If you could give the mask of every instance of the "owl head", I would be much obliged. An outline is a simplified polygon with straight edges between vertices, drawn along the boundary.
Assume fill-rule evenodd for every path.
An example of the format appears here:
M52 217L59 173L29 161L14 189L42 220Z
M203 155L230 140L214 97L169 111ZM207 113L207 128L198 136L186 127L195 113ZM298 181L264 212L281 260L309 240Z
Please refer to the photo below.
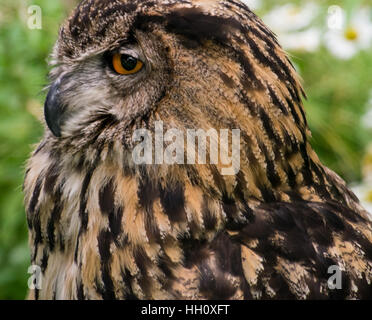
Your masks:
M135 125L150 125L156 118L178 128L240 128L249 135L278 139L286 135L282 130L295 135L306 128L301 106L301 88L294 70L286 55L278 44L276 38L250 10L239 1L183 1L161 0L156 1L110 0L84 0L61 29L51 60L53 68L50 74L51 83L45 106L45 117L51 136L60 139L67 139L72 137L98 135L97 125L103 121L107 124L102 130L114 125L117 132L124 132Z
M46 140L56 152L72 155L86 153L84 160L94 161L92 155L94 150L110 149L114 145L127 151L133 150L133 132L140 128L154 130L156 121L162 121L165 127L181 130L235 129L241 132L241 156L250 174L257 182L271 188L289 181L291 185L303 182L308 174L297 176L299 172L308 170L312 160L318 161L308 142L309 133L301 100L303 91L294 67L278 43L275 36L249 8L238 0L222 0L218 1L198 0L179 1L173 0L142 1L130 0L84 0L80 4L60 30L59 37L52 54L49 92L45 104Z

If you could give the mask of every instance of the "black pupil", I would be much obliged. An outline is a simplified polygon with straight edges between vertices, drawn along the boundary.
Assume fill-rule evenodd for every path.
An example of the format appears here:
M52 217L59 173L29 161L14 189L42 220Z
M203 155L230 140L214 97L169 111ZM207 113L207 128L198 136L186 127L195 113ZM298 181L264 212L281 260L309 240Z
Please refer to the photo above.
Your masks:
M123 68L129 71L130 71L134 70L137 65L138 60L135 58L131 56L127 55L122 55L121 60L121 61Z

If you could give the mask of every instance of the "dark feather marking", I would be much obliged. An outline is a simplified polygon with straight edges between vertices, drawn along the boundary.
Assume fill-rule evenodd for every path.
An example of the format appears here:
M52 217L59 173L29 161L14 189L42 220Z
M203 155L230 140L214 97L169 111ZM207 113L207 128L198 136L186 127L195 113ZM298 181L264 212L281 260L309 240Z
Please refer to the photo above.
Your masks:
M299 116L292 101L288 98L286 98L286 101L289 108L291 112L292 116L294 120L297 125L300 125L301 123Z
M238 216L239 211L237 205L236 201L225 192L224 192L222 196L222 206L225 213L227 217L227 226L230 230L234 230L234 225L237 224L240 226L242 224Z
M77 284L77 300L79 300L80 301L85 300L84 287L82 280L81 282L80 280Z
M313 185L313 178L311 168L309 154L308 156L306 145L307 147L306 137L304 137L304 142L300 144L300 152L304 161L303 167L302 168L302 172L304 179L305 186L306 185Z
M273 187L273 188L277 188L281 183L281 180L276 170L274 160L270 159L268 151L264 143L260 142L259 146L263 153L265 157L266 165L266 174L268 179Z
M105 37L107 32L113 24L117 21L119 17L121 17L125 16L133 10L130 10L133 6L125 4L126 3L121 3L119 4L112 7L113 8L103 10L104 14L100 17L100 20L104 22L102 24L100 27L95 33L95 37L101 38Z
M275 202L276 200L276 199L275 195L273 191L269 186L262 184L258 183L257 186L261 193L263 198L264 202L269 203Z
M118 2L109 9L108 4L113 4L113 1L104 0L98 1L100 2L93 1L82 3L85 5L78 7L74 16L70 21L69 28L70 26L70 32L75 41L81 40L82 46L92 43L95 38L105 36L105 30L109 29L110 25L115 22L118 18L130 13L138 7L131 3L122 3ZM97 19L103 22L100 29L91 37L88 36L92 26L92 22ZM94 10L91 10L92 5L94 5Z
M25 173L24 177L24 181L22 185L22 192L25 192L25 182L27 179L29 173L31 169L30 168L26 170Z
M268 135L269 139L275 142L276 146L280 146L283 144L282 143L280 139L276 133L275 134L274 126L270 118L262 107L260 108L259 109L259 115L262 122L263 126L265 130Z
M42 182L42 177L41 175L37 178L34 190L29 204L28 210L29 214L33 214L37 205L39 198L41 190Z
M78 262L79 248L80 242L80 238L82 234L82 229L80 228L76 244L74 255L74 262L76 263Z
M283 126L281 130L283 134L285 146L284 155L285 158L289 158L293 155L298 153L299 151L299 146L295 138L291 135L288 132Z
M39 152L43 150L47 143L47 142L45 139L43 142L39 144L39 145L33 154L33 156L37 155Z
M139 201L139 205L145 210L145 217L144 215L146 233L150 241L160 241L161 237L159 228L154 216L153 206L156 199L160 197L160 192L159 187L154 185L154 183L147 178L146 175L142 175L142 178L140 179L137 193Z
M234 30L241 30L241 23L233 18L227 18L209 15L196 8L181 8L173 11L165 17L166 23L166 30L195 40L201 43L205 40L213 39L219 43L224 44L228 43L229 31Z
M114 211L115 201L115 197L114 199L115 192L112 178L99 192L99 202L100 208L103 214L108 215L112 212Z
M90 182L94 172L96 168L96 165L98 161L96 159L96 163L89 168L83 181L80 196L80 205L79 214L81 221L81 229L84 233L87 229L89 216L87 210L86 212L87 200L87 193Z
M326 218L327 224L329 224L329 229L332 230L340 232L345 230L345 226L341 218L335 213L326 208L319 208L320 214Z
M234 243L230 237L226 233L222 233L216 237L211 244L211 249L215 251L216 257L218 264L222 271L239 277L243 276L243 272L241 260L241 248L239 243Z
M86 209L88 200L87 198L87 194L91 179L95 170L96 169L100 159L100 157L102 150L102 146L101 146L97 149L97 153L96 158L93 164L89 167L82 184L80 195L80 200L79 215L81 222L81 224L79 232L79 239L82 234L86 232L88 225L89 219L89 215ZM78 249L79 241L78 241L77 245L76 250ZM75 253L75 258L77 257Z
M152 266L152 262L150 259L147 255L145 251L142 247L138 246L134 249L134 258L135 262L141 273L142 278L143 277L147 276L147 269L151 264Z
M164 17L154 16L138 15L132 27L146 31L150 23L166 23L166 30L173 33L184 36L188 39L193 40L190 46L190 41L184 42L190 48L195 48L197 43L202 44L204 40L214 40L218 43L225 46L231 47L229 38L230 30L244 31L240 22L232 18L226 18L208 15L195 8L177 9ZM238 62L242 65L244 72L241 82L246 89L253 87L262 90L264 89L262 83L255 77L255 73L252 65L248 58L239 50L233 49ZM224 78L225 82L228 79Z
M38 212L34 215L32 224L34 229L34 254L32 260L33 261L35 261L38 251L38 246L43 240L43 238L41 228L40 216L40 212Z
M185 267L189 269L198 264L202 261L207 258L209 253L207 249L207 241L204 239L194 239L189 235L185 235L179 239L182 250L184 254L184 258L183 263Z
M52 195L54 191L55 186L60 173L60 168L59 164L60 160L58 156L54 156L58 158L57 160L53 161L53 163L51 164L46 172L45 176L44 189L47 194Z
M237 289L232 284L222 273L217 271L213 272L207 263L202 263L199 268L200 270L200 280L199 278L200 283L199 288L201 293L205 295L207 299L216 300L226 300L232 297L235 293Z
M283 62L279 55L275 51L275 49L278 45L275 41L272 36L267 38L263 40L267 43L265 47L268 54L274 63L278 66L278 70L282 70L278 75L281 80L286 82L289 90L294 101L301 104L301 98L299 92L298 94L297 82L293 75L295 74L292 72L285 62ZM251 28L250 31L257 36L259 34L255 28Z
M122 290L124 297L127 300L138 300L137 296L133 293L133 291L131 283L133 277L131 276L130 271L129 271L126 269L121 271L121 276L123 280L124 284L124 285L121 290Z
M324 170L322 170L322 168L312 160L310 160L310 164L312 169L319 181L320 186L322 187L320 193L323 196L329 198L331 198L331 196L329 192L326 187L326 182L325 178L326 176Z
M208 199L204 194L203 199L202 208L202 212L205 230L214 230L217 224L217 219L215 215L211 212L208 206Z
M103 213L109 217L109 222L110 230L115 241L117 241L117 239L122 232L122 223L123 211L124 211L122 207L115 207L115 201L114 196L115 192L113 184L113 180L110 180L108 184L100 190L99 199L100 207Z
M282 300L295 300L296 296L292 293L289 287L288 283L283 277L283 276L274 270L273 270L272 274L271 274L269 279L269 283L268 283L270 287L275 293L274 299L279 297Z
M172 281L176 279L171 269L171 267L176 267L176 264L172 262L168 256L164 254L160 256L159 257L159 262L158 266L159 268L164 274L167 279Z
M221 71L220 70L219 74L221 78L221 79L225 84L228 88L235 88L236 86L236 85L233 79Z
M190 47L195 47L197 42L200 46L204 40L213 40L222 45L225 46L231 47L229 36L231 30L244 31L240 22L232 18L226 18L208 15L195 8L185 8L173 11L165 17L145 16L138 15L132 27L143 29L147 27L149 23L161 23L165 21L166 25L166 30L173 33L184 36L188 39L191 39L193 44L190 46L190 41L185 43ZM255 73L252 65L248 58L239 50L233 49L238 62L242 65L244 72L241 80L244 87L247 89L252 87L263 90L263 84L255 77Z
M118 239L120 235L121 235L123 231L122 226L122 220L124 212L124 209L121 207L117 207L112 211L109 216L109 227L116 245L120 247L120 244L118 243Z
M253 15L253 13L248 6L248 4L247 6L244 2L242 3L243 2L234 1L230 0L229 2L235 6L240 9L242 9L245 14L246 17L251 18L251 15Z
M288 115L288 111L285 105L281 102L279 98L273 89L269 85L267 86L269 91L270 97L274 105L275 106L279 107L279 108L286 117Z
M288 182L288 184L292 190L296 187L297 183L296 180L296 176L290 164L288 164L288 166L285 172L287 176Z
M41 271L44 273L46 270L48 265L49 253L48 249L45 247L43 251L43 256L41 262Z
M253 39L248 36L246 36L246 40L249 45L251 49L253 54L258 60L261 63L265 66L269 67L272 72L277 75L279 79L284 80L285 80L289 77L288 76L285 72L285 70L281 68L277 61L276 62L272 56L268 57L262 52Z
M98 236L98 246L99 252L101 259L101 264L102 280L104 285L102 295L103 300L114 300L116 299L114 290L114 286L113 281L111 277L111 269L110 265L111 261L111 257L110 246L113 240L112 235L110 231L102 230Z
M216 189L214 190L215 194L222 193L226 192L226 184L221 174L218 169L215 165L210 165L209 168L212 174L213 178L214 186L209 187L212 188Z
M256 72L255 71L252 63L244 53L244 52L238 50L234 50L235 52L236 60L240 63L242 67L244 72L241 77L241 83L243 88L248 91L250 89L254 88L254 89L263 91L265 89L263 84L261 82L256 76Z
M71 19L70 24L70 30L71 32L71 27L75 26L76 30L78 30L78 26L80 27L86 27L86 21L88 16L89 18L89 14L91 6L94 4L94 1L91 1L87 2L80 2L77 7L75 13ZM79 26L79 22L81 21L84 23L80 26ZM84 16L85 16L85 18L81 17Z
M253 210L248 206L248 199L245 199L244 192L242 191L246 189L247 183L245 179L244 174L241 170L237 175L237 182L236 186L234 190L234 194L237 200L239 201L243 208L242 209L243 216L246 218L249 223L253 223L255 219L255 215Z
M161 204L165 212L168 216L171 222L185 222L187 219L185 208L185 201L184 188L179 181L171 185L169 185L164 188L159 187Z
M301 107L302 101L300 95L297 89L293 89L292 87L288 85L288 82L287 84L287 88L293 101L297 103L299 107L300 105Z
M334 212L339 212L342 216L344 218L354 223L367 223L367 221L363 218L356 212L352 210L345 205L339 202L331 201L327 201L327 206Z
M197 170L196 169L193 165L187 165L186 168L186 172L188 179L189 177L190 183L194 186L200 186L202 185L202 181L199 175Z
M132 25L130 33L133 33L135 29L136 30L140 30L146 32L150 31L150 26L153 24L161 24L165 22L165 17L161 16L154 16L143 14L137 14Z
M119 123L119 121L114 114L100 114L96 116L97 117L90 122L94 123L93 122L99 123L98 124L95 129L94 132L90 138L90 143L89 141L90 146L95 144L99 146L98 154L100 154L103 147L102 143L103 142L98 140L99 136L101 135L104 130L107 130L113 126L114 126Z
M333 179L329 179L330 185L331 183L330 189L330 193L333 197L335 199L341 202L342 204L347 206L347 204L345 198L345 194L340 191L338 187L334 182ZM355 199L352 197L353 200L357 202L360 200L356 199Z
M63 253L65 249L65 240L63 236L63 235L60 234L59 237L58 241L59 243L60 251Z
M299 108L301 115L303 119L303 121L306 127L308 126L308 124L306 116L304 106L303 108L300 104ZM304 92L303 95L305 95Z
M248 146L244 150L249 162L249 166L253 168L257 168L260 166L256 157L249 146L253 145L252 139L244 132L241 132L241 135L244 141L245 141L245 145ZM242 186L244 187L244 189L246 188L246 184Z
M81 153L79 156L79 160L76 167L76 170L80 172L83 170L84 170L86 160L86 156L85 153Z
M53 210L51 214L51 218L49 219L47 227L47 231L49 246L51 252L53 252L55 245L55 237L54 233L55 229L55 225L59 220L61 216L63 206L61 205L59 201L57 202L56 202Z
M291 261L309 260L310 259L316 260L317 254L312 246L312 242L320 229L323 233L322 243L325 245L329 245L332 240L332 232L328 229L322 228L324 225L318 213L308 206L306 202L293 203L280 203L272 204L267 207L263 204L261 208L272 212L274 230L278 230L285 235L283 240L278 248L280 255Z

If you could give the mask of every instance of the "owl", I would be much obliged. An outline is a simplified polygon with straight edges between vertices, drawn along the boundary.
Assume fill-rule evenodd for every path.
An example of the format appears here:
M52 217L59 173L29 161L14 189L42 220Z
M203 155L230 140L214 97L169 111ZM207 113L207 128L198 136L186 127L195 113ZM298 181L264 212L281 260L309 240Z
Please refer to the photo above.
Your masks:
M29 299L185 299L363 299L372 297L372 224L367 213L342 179L322 164L309 143L311 136L303 106L305 94L295 69L274 35L248 7L238 0L83 0L62 27L51 57L50 84L45 104L45 135L28 161L24 187L32 265L40 267L43 286L30 291ZM137 132L146 132L153 137L174 130L181 134L180 144L184 143L182 158L204 144L200 138L198 144L186 143L188 132L224 132L229 142L238 131L239 162L231 174L223 174L226 163L212 156L219 150L226 150L226 157L235 158L222 140L207 135L206 162L169 161L143 136L138 139ZM141 143L148 147L142 149L151 161L138 162L133 155ZM154 144L167 149L172 142L163 137ZM175 156L171 150L166 157Z

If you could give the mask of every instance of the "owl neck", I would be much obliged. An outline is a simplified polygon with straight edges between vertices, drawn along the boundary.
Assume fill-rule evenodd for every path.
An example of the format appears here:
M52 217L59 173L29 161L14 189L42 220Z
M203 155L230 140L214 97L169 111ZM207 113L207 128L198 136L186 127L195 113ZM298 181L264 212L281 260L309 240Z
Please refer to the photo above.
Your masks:
M57 290L59 298L77 298L79 294L92 299L111 294L116 281L108 274L130 278L137 296L145 298L152 295L134 284L142 279L142 272L156 276L146 279L153 282L152 288L171 269L186 272L181 266L185 254L192 254L192 246L190 253L182 245L184 240L191 239L194 246L202 248L224 230L232 235L238 230L259 218L264 204L279 202L302 201L330 201L334 198L342 202L342 185L333 180L321 165L308 153L309 170L304 171L303 155L294 155L289 162L294 177L279 180L276 184L264 175L269 169L267 164L253 167L242 164L241 170L235 176L223 176L216 166L201 165L197 166L178 165L170 166L134 166L120 144L116 143L74 153L53 152L54 144L49 141L42 144L30 160L25 181L25 198L30 234L32 262L42 267L46 282L51 286L42 290L46 297L58 287L60 277L66 279L64 286L71 287L71 291ZM158 291L159 298L167 298L166 292ZM90 284L85 288L75 287L80 283ZM69 292L70 296L63 296L63 292ZM159 264L151 261L161 261L165 263ZM307 186L307 179L313 179ZM61 263L61 253L65 258ZM122 292L123 297L130 293Z

